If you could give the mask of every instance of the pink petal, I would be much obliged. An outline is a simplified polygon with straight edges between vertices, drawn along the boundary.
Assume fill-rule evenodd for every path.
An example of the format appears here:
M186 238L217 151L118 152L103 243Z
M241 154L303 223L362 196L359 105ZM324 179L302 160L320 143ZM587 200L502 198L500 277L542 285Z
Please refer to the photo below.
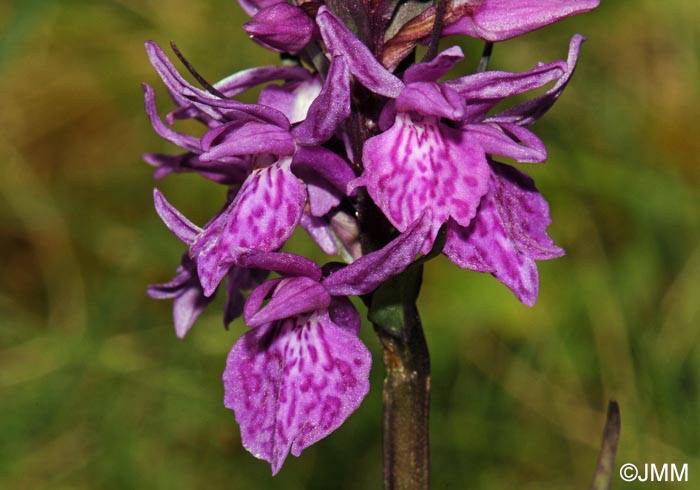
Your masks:
M443 35L460 34L495 42L509 39L521 35L570 16L591 10L599 5L599 0L483 0L480 5L472 14L466 16L443 30Z
M230 75L214 84L215 88L227 96L232 97L240 93L263 84L278 80L282 80L292 82L298 82L312 79L313 75L304 68L295 66L284 66L271 65L251 68ZM268 105L261 101L260 101L261 104Z
M206 161L217 160L226 157L255 154L269 154L281 156L292 156L296 147L289 131L271 124L254 121L242 123L237 121L223 125L211 130L205 134L201 141L204 152L199 159Z
M553 63L539 65L535 68L526 72L518 73L495 71L488 71L467 76L452 80L445 81L444 84L454 89L467 101L467 121L481 122L490 110L502 100L543 86L553 81L561 79L566 74L567 64L561 60Z
M203 177L218 183L229 185L240 185L250 172L249 159L244 157L233 157L221 159L213 162L205 162L199 159L199 155L191 152L187 152L182 154L176 155L145 153L142 157L146 163L155 167L154 178L160 179L172 173L196 172Z
M467 134L440 124L433 118L425 118L421 121L414 122L408 114L398 114L395 125L387 131L366 141L363 151L364 174L350 185L364 185L374 201L399 231L404 231L428 209L432 212L432 227L422 251L426 253L431 247L440 227L451 217L465 227L474 216L480 200L488 189L489 169L484 152L480 145Z
M189 107L199 114L218 121L225 121L242 118L246 119L255 118L288 128L288 120L277 110L257 104L247 104L233 100L221 99L212 94L193 86L182 77L165 54L155 42L149 40L145 45L149 59L167 87L176 103L182 107Z
M453 46L441 52L432 60L428 62L414 64L409 67L404 74L403 81L408 84L416 82L433 82L445 75L459 62L463 60L464 56L460 46Z
M356 410L369 390L370 353L358 337L333 323L325 311L258 327L243 335L231 350L223 376L225 406L233 410L241 429L243 446L255 456L271 463L273 475L279 471L289 452L297 457L306 448L328 435L340 426L350 414Z
M190 253L197 261L199 275L206 294L211 294L234 261L234 252L243 249L253 249L263 251L273 251L278 249L293 232L300 219L306 199L305 188L291 172L288 159L286 163L276 163L268 167L255 171L245 182L234 200L220 217L208 225L192 247Z
M547 156L546 149L541 140L526 128L512 124L497 125L493 124L466 124L459 129L469 132L470 136L476 139L488 154L503 156L514 159L519 162L526 162L533 163L545 161Z
M331 299L325 288L319 283L307 277L302 276L283 279L277 282L273 293L268 303L261 308L259 304L260 295L251 293L251 298L255 297L251 302L258 305L259 310L246 304L244 311L244 318L248 326L252 327L313 311L327 309ZM267 286L263 284L260 288L267 290Z
M331 295L336 296L363 295L371 292L388 279L402 272L412 263L425 241L432 223L431 214L429 209L404 232L381 249L363 256L354 262L328 275L323 284Z
M545 231L550 222L547 203L537 191L532 180L512 167L493 162L494 171L489 192L482 200L477 216L469 227L462 227L453 222L449 224L444 252L456 265L462 268L491 273L514 292L520 301L529 306L535 305L538 289L538 274L535 260L546 260L563 255L563 250L555 246Z
M463 99L458 93L447 85L435 82L416 82L406 86L395 101L395 109L399 112L405 112L414 111L421 114L446 118L455 121L461 120L465 116L467 108Z
M196 267L186 253L177 269L175 278L169 282L163 284L149 285L147 292L150 297L156 299L173 299L173 318L176 334L179 338L183 338L210 302L214 299L214 295L208 297L204 295L202 288L196 276Z
M299 222L309 235L323 251L325 253L329 255L335 255L338 251L334 236L329 224L324 218L314 216L304 213Z
M278 80L288 81L294 83L309 80L313 77L310 72L300 67L281 67L272 65L247 69L233 74L215 83L214 87L228 97L233 97L259 85ZM201 111L189 100L177 101L182 106L168 113L166 120L171 125L175 119L201 118ZM285 112L274 104L269 104L261 99L259 103L264 106L266 105ZM215 119L219 119L218 115Z
M167 226L169 230L185 243L189 245L193 244L197 237L203 230L192 223L181 213L169 203L158 189L154 189L154 196L155 208L159 216Z
M578 35L574 35L570 42L568 56L563 74L558 80L556 84L543 95L519 104L496 115L487 119L488 122L509 123L520 125L528 125L534 123L548 111L560 96L570 80L575 70L581 44L585 41L585 37Z
M153 89L147 84L143 84L145 108L148 117L154 129L158 135L167 141L187 150L197 153L201 153L201 146L199 140L193 136L177 132L165 125L159 116L155 102L155 95Z
M283 113L289 120L293 124L303 121L307 116L310 106L320 93L323 86L321 82L320 77L316 76L305 80L292 82L281 86L275 85L270 85L262 89L259 98L259 103L276 109Z
M403 87L403 83L383 67L366 46L345 26L341 20L326 7L322 6L319 10L316 19L318 25L325 44L329 53L333 56L342 56L347 63L347 67L355 78L364 86L377 94L392 98L397 96Z
M236 252L236 264L242 266L249 268L263 269L287 276L303 276L308 277L316 281L320 280L322 273L320 267L313 261L305 257L294 254L283 252L273 252L261 251L254 249L249 249Z
M313 174L317 174L325 180L332 184L340 191L345 191L349 181L353 179L355 175L348 162L343 158L337 154L321 146L299 146L293 158L292 166L295 172L300 171L304 171Z

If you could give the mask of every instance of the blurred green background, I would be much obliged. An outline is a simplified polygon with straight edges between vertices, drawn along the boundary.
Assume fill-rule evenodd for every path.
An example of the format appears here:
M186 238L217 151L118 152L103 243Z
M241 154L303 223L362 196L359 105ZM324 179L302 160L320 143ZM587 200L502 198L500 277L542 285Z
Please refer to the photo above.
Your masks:
M206 78L214 80L246 67L276 62L275 56L249 42L240 27L246 18L234 0L6 0L0 3L0 359L0 489L352 489L381 487L381 361L371 327L362 334L375 355L372 390L360 409L332 436L287 461L279 477L242 449L233 414L223 407L220 377L229 348L245 328L239 321L227 333L221 326L221 300L212 305L183 342L174 336L169 302L148 300L144 286L171 278L183 248L152 211L152 169L139 160L142 152L175 150L155 135L143 114L140 81L156 85L161 111L169 102L144 53L143 40L175 41ZM541 295L535 308L524 307L494 278L456 269L443 259L429 264L420 304L433 362L432 455L434 489L587 489L595 466L608 398L620 402L623 425L618 462L689 464L690 482L672 488L698 488L700 480L700 124L700 4L692 0L604 1L598 10L495 47L493 68L520 70L564 56L571 33L587 35L576 76L554 109L534 128L550 148L548 165L527 167L552 206L551 236L568 251L565 258L541 264ZM185 214L202 224L222 203L223 189L189 175L178 175L157 184ZM482 48L478 42L459 40L466 52L465 73L476 65ZM612 488L670 488L672 484L626 484L615 475ZM298 235L290 248L316 253L305 237Z

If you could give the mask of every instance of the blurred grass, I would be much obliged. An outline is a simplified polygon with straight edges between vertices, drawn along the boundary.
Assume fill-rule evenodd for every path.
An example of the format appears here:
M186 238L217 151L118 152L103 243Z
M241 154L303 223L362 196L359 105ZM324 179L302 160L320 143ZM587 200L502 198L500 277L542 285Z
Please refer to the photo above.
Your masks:
M229 347L245 329L238 321L228 333L220 327L220 301L211 307L184 342L173 336L169 304L147 300L144 285L171 277L182 249L160 223L151 207L151 169L139 160L144 151L173 151L153 134L143 114L139 82L156 85L163 109L168 101L142 50L144 39L174 40L210 81L240 69L275 61L275 57L249 42L239 27L245 19L233 0L13 1L0 3L0 87L4 101L0 116L0 224L2 228L0 304L0 488L6 489L379 488L381 475L380 406L381 364L377 356L372 391L357 413L334 435L287 462L278 478L242 449L233 416L222 406L220 376ZM577 31L587 36L577 73L563 97L536 129L550 149L549 165L527 167L552 206L552 235L569 253L563 259L541 264L541 297L534 309L523 307L493 278L460 271L441 258L428 266L421 306L433 360L432 456L434 488L523 489L587 489L593 473L608 398L618 399L623 415L618 462L689 463L691 483L700 473L700 298L697 287L700 269L700 141L695 135L700 124L698 3L687 0L625 2L606 0L599 10L495 47L493 67L517 71L565 55L569 35ZM177 176L156 184L189 216L201 223L218 207L224 191L190 176ZM477 42L463 41L468 66L475 66L481 50ZM313 250L301 235L293 240L296 249ZM365 328L364 339L378 353L371 329Z

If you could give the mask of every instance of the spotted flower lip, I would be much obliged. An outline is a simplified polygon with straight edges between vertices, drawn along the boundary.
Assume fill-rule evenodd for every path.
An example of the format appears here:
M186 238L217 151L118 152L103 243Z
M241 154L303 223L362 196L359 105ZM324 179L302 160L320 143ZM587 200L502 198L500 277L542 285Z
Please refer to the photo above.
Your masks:
M358 407L368 392L371 355L358 336L360 325L359 315L345 295L368 293L392 276L408 267L417 255L429 227L429 215L424 215L403 234L378 251L366 255L349 265L322 278L320 268L308 259L288 253L251 250L240 254L237 263L246 267L271 269L283 275L260 285L249 296L244 308L244 318L252 330L242 336L230 352L223 376L226 407L232 409L240 426L243 445L254 455L271 463L273 475L279 471L289 452L297 457L307 447L330 434Z

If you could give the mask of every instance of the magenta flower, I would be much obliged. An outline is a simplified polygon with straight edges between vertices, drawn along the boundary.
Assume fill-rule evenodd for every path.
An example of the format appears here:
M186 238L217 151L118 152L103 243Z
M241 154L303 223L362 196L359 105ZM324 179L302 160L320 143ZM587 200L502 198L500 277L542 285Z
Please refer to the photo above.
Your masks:
M225 405L234 411L241 430L243 445L255 456L270 462L274 473L278 473L289 451L297 457L307 447L331 433L357 408L369 390L368 376L371 363L370 353L358 337L361 317L345 296L370 293L388 278L404 270L415 258L428 230L429 220L425 218L414 223L406 233L398 237L382 250L366 255L349 266L333 272L323 278L321 268L307 259L289 254L252 252L239 256L239 262L247 267L275 270L284 277L266 282L253 291L246 302L244 316L247 324L253 329L241 337L231 350L223 377L225 389Z
M574 71L583 37L573 36L567 60L543 64L523 73L486 71L455 79L443 79L464 57L458 46L436 53L440 36L462 34L491 41L504 40L597 6L598 0L495 0L441 2L429 7L417 2L239 0L251 19L243 28L259 44L280 54L293 66L252 68L209 84L172 48L204 89L193 86L178 71L156 43L147 41L145 50L176 106L161 119L152 87L144 85L145 110L156 133L182 150L180 154L145 154L144 159L155 168L155 178L190 171L226 188L226 198L218 212L203 226L195 225L154 189L155 208L163 223L188 247L172 281L147 288L151 298L172 299L176 335L183 338L214 297L222 280L226 279L225 326L241 315L250 329L231 348L223 375L225 406L234 411L245 449L270 463L276 475L290 452L295 456L339 427L358 407L369 390L370 353L358 336L362 319L349 297L361 296L386 350L387 369L410 373L413 397L391 397L390 407L416 402L401 413L426 413L420 424L406 423L398 439L390 426L384 433L388 445L415 430L427 441L427 398L429 362L415 302L424 264L441 252L460 268L492 274L527 305L534 305L538 291L537 261L559 257L564 253L547 234L549 207L528 175L495 159L502 156L523 164L545 162L547 155L543 142L527 128L545 114L562 93ZM339 255L347 263L329 262L322 267L308 259L282 250L299 224L327 255ZM495 114L493 109L505 100L551 85L544 93ZM195 135L174 130L175 122L188 119L202 123L202 132ZM421 42L431 42L425 62L411 63L407 56ZM234 100L239 94L262 85L256 104ZM404 419L390 415L389 424Z
M263 81L291 77L295 82L276 90L263 91L261 99L269 105L251 105L215 97L191 86L177 72L156 44L148 43L147 48L151 61L188 117L196 117L211 127L200 139L174 132L161 122L156 111L153 91L145 85L147 111L155 129L163 137L188 151L186 160L196 162L189 168L217 176L219 180L238 188L228 207L192 239L190 244L190 256L196 261L198 273L206 296L211 295L234 262L236 251L251 248L266 251L277 250L301 222L322 245L325 250L333 251L332 240L320 234L315 218L322 217L338 204L348 181L354 176L347 162L320 146L300 146L304 144L316 145L330 138L349 112L348 76L342 61L335 64L324 86L319 91L317 78L284 69L239 77L236 88ZM231 78L220 83L219 87L233 91ZM294 122L305 117L291 132L290 117ZM305 186L294 172L307 177ZM302 220L307 200L309 216ZM212 168L223 168L219 173L212 172ZM150 161L158 161L157 157L149 156ZM333 101L329 112L327 100Z
M539 66L526 73L487 72L444 82L436 81L464 57L457 46L443 52L430 62L411 66L400 81L382 67L366 49L359 48L357 38L329 11L323 7L317 14L322 36L331 53L345 53L349 65L363 71L357 77L369 90L394 99L387 103L378 123L384 132L367 140L363 149L364 174L350 183L350 191L364 185L373 200L392 224L401 232L428 208L433 219L430 233L422 248L425 254L431 249L440 228L448 221L450 230L446 255L458 266L482 272L490 272L513 291L524 304L532 305L536 299L538 284L534 259L542 260L562 256L563 250L552 246L545 232L546 227L523 228L518 238L508 238L513 227L499 221L499 227L485 225L494 196L493 155L505 156L520 162L543 162L546 158L546 149L538 137L522 126L533 122L546 112L563 90L574 70L582 36L572 38L568 63L557 62ZM478 268L474 260L466 258L464 250L476 240L468 230L474 230L476 222L481 233L488 233L486 249L495 248L501 250L499 259L487 256ZM544 95L493 116L487 116L488 112L503 99L535 89L556 80L556 84ZM537 223L549 223L548 209L540 195L535 191L528 194L533 202L521 202L528 209L537 209ZM522 241L543 242L548 240L550 249L548 253L532 253L520 246Z

